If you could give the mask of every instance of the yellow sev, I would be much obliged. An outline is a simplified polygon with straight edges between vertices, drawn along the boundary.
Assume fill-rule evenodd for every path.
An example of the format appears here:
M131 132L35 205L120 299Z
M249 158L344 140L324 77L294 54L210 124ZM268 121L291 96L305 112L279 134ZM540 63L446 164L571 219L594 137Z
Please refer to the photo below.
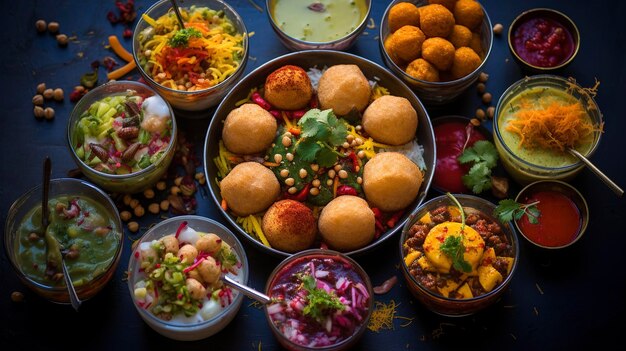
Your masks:
M573 148L579 142L590 135L599 128L602 129L602 126L594 127L590 121L585 118L586 113L580 102L576 102L569 104L564 104L555 102L537 109L531 109L528 103L522 102L522 108L508 124L506 130L514 133L520 136L520 140L519 145L530 149L538 147L563 151L567 148Z

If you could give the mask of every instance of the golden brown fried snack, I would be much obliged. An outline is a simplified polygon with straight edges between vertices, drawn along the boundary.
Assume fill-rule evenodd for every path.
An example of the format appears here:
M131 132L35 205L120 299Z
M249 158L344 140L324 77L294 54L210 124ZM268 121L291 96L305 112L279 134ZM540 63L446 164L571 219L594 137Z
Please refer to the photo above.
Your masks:
M305 205L297 201L286 199L274 203L266 212L263 217L262 226L263 232L272 247L279 250L292 253L304 250L312 246L315 240L317 233L317 222L313 215L312 210Z
M413 61L407 66L406 73L415 78L426 81L435 82L440 81L440 77L439 72L436 68L427 61L421 58L420 58Z
M448 70L451 66L454 58L455 48L450 42L445 39L437 37L433 37L425 40L422 47L422 57L438 69L442 71Z
M430 4L432 5L427 5L420 8L420 27L423 32L428 38L433 37L448 37L452 30L455 23L455 19L451 11L439 4Z
M418 27L407 25L405 25L392 34L392 38L391 45L395 54L402 60L409 62L419 57L422 49L422 44L426 38L423 32Z
M241 106L231 111L225 119L222 133L222 137L225 147L230 151L237 154L252 154L262 152L270 146L276 135L277 127L276 119L267 111L255 104L249 103Z
M454 26L452 31L448 39L453 45L457 49L461 47L469 47L472 39L472 32L466 27L458 24Z
M383 152L377 154L365 164L363 175L363 188L367 199L373 206L385 211L393 212L406 208L417 196L423 180L423 175L418 166L401 153L393 152Z
M471 0L458 0L455 5L453 12L457 24L465 26L471 30L475 30L479 27L482 22L484 15L483 10L481 6L477 1Z
M334 113L341 116L348 114L353 108L362 112L369 102L371 91L370 84L357 65L335 65L327 69L322 75L319 81L318 88L318 98L322 109L333 109Z
M480 57L471 48L467 47L462 47L457 49L454 56L454 60L452 65L451 72L453 79L458 79L466 76L478 68L482 62Z
M418 120L417 113L407 98L385 95L373 101L364 112L362 120L362 125L366 132L375 140L384 144L397 145L402 145L407 143L414 139L418 124Z
M287 65L276 70L267 76L264 87L264 97L273 106L281 110L296 110L301 109L307 106L311 99L313 94L313 89L309 78L305 70L297 66Z
M442 5L452 12L454 8L454 6L457 0L429 0L428 2L431 4L438 4Z
M373 240L375 233L375 219L373 211L371 210L366 201L359 197L350 195L344 195L336 198L329 202L323 209L320 215L318 224L320 233L322 237L328 246L339 251L346 251L355 250L363 247Z
M476 33L472 33L472 39L471 39L469 47L481 57L483 56L482 42L480 34Z
M264 166L256 162L245 162L235 166L225 178L220 183L221 195L226 202L229 209L239 216L246 216L260 212L268 208L278 198L280 191L280 186L278 180L272 171Z
M404 63L398 56L395 52L394 48L393 47L393 33L386 38L384 42L384 46L385 50L391 59L396 65L400 66L404 64Z
M420 14L418 8L414 4L406 2L402 2L395 5L389 10L388 21L390 32L394 32L403 26L407 25L418 26L419 24L419 16Z

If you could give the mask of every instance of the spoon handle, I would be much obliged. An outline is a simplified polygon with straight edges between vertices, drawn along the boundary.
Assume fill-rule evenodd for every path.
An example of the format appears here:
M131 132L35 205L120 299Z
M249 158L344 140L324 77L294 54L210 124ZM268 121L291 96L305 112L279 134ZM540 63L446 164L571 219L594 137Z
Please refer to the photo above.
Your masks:
M569 149L568 151L575 156L581 161L594 173L616 194L620 197L624 194L624 190L621 188L592 163L583 155L577 151L573 149Z
M82 303L78 296L73 284L68 270L64 260L62 260L62 264L63 274L65 281L66 286L67 286L72 307L77 311L81 304Z
M184 29L185 28L183 19L177 4L176 1L177 0L170 0L171 4L179 23L180 27L180 29Z
M264 304L270 303L271 299L266 295L260 292L238 282L226 275L223 276L223 277L226 284L240 291L247 296L251 298Z

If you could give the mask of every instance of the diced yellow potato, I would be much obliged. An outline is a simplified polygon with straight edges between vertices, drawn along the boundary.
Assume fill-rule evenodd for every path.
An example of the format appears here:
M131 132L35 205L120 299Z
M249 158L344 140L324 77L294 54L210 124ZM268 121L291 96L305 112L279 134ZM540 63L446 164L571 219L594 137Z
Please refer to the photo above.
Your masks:
M460 210L455 206L449 206L447 207L448 213L449 213L451 217L456 217L460 216Z
M405 263L407 267L411 265L416 259L420 257L422 253L419 251L410 251L404 259Z
M431 217L429 212L428 211L425 215L420 218L419 222L421 222L423 224L427 224L432 223Z
M464 283L457 291L457 293L462 296L463 299L468 299L473 297L472 291L467 283Z
M445 286L439 288L439 291L443 296L448 297L450 292L455 290L460 284L460 283L453 281L455 280L448 279Z
M514 260L514 258L510 257L500 257L499 255L498 259L507 261L507 274L510 274L511 271L513 266Z
M491 247L490 247L486 249L484 253L481 261L481 265L485 266L492 265L496 258L495 250Z
M484 290L487 292L491 291L495 286L503 280L502 276L494 267L490 265L491 266L478 266L478 275L479 281Z
M426 257L427 256L422 256L418 258L418 263L423 270L431 272L436 272L437 270L429 261Z
M441 251L440 247L449 236L457 236L461 235L462 224L457 222L443 222L432 228L426 237L423 247L425 255L436 269L442 273L448 273L452 265L452 259ZM463 244L465 247L464 260L468 262L474 272L478 265L483 254L484 248L484 241L478 232L469 226L465 226L463 230Z

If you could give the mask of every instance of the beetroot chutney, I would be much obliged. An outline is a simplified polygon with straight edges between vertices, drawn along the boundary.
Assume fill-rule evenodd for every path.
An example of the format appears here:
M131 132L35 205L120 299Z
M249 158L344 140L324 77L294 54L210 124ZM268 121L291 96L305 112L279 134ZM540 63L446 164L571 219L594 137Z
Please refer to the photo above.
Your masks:
M434 131L435 137L437 158L433 182L433 186L444 192L463 193L467 193L471 191L462 183L462 177L469 172L470 164L461 165L457 159L462 154L465 143L467 139L468 131L470 136L466 148L472 147L474 143L480 140L485 140L486 138L480 131L467 122L454 121L448 122L447 121L434 125Z
M272 302L267 308L267 313L272 323L284 338L297 345L313 348L335 345L348 339L357 332L367 322L371 306L371 289L359 272L360 268L344 257L325 254L313 254L297 258L280 268L268 286L268 295L272 298ZM281 339L282 346L287 346ZM325 303L319 301L324 299Z
M527 19L518 25L514 31L512 39L515 52L521 59L534 66L541 67L556 67L567 61L573 55L575 48L575 43L571 32L561 23L553 18L545 17L534 17Z
M551 190L544 190L532 194L521 201L526 204L533 203L539 201L537 207L541 214L538 219L539 224L531 224L526 215L516 222L518 226L524 236L531 241L541 246L550 247L561 247L569 244L575 240L579 232L581 225L581 217L579 209L573 201L566 195L560 192Z

